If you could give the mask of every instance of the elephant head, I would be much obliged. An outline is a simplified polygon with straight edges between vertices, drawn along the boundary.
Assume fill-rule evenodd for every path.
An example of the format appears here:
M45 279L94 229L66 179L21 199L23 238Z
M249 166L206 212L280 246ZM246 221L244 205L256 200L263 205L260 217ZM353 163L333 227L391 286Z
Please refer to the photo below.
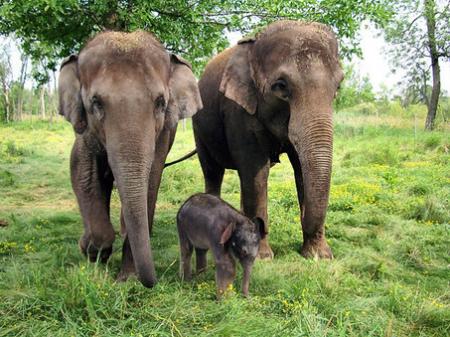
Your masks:
M156 281L154 264L151 255L147 209L149 175L154 161L158 137L164 129L174 130L179 119L189 117L196 113L202 106L196 80L188 63L181 58L167 52L161 44L149 33L140 31L132 33L108 32L99 34L88 43L78 56L71 56L62 63L59 79L60 113L71 122L76 133L82 136L89 134L97 139L101 149L105 152L118 189L136 271L139 279L146 286L151 287Z
M297 185L301 214L304 237L303 255L313 254L305 245L314 245L318 242L323 242L323 229L328 201L332 160L333 125L332 120L332 102L338 87L343 78L343 74L338 58L338 47L335 35L327 26L317 23L307 23L295 21L280 21L270 25L254 38L247 38L240 41L225 68L219 90L229 99L243 107L249 115L254 115L287 150L292 163L300 174ZM319 254L332 256L325 242L326 252Z

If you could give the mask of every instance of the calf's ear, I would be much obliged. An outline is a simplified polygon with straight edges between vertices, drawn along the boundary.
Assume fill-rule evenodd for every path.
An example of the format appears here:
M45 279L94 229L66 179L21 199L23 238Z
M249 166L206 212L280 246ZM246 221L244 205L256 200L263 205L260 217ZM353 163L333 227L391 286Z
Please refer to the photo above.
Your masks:
M232 222L227 225L222 233L220 240L220 244L223 245L230 239L235 227L235 224Z
M268 233L268 232L263 219L259 217L256 217L252 219L252 221L256 226L257 231L260 233L261 237L263 240Z

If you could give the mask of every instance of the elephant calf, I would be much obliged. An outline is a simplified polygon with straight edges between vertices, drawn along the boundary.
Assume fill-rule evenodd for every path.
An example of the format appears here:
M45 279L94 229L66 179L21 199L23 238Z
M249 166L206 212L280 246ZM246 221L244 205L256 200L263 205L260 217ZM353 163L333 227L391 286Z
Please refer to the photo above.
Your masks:
M205 271L207 263L206 255L208 248L212 251L216 265L217 296L220 297L235 278L235 257L241 263L244 273L242 284L242 290L244 297L248 295L249 282L251 270L258 251L260 240L266 236L264 223L262 219L257 217L251 220L239 212L230 205L216 196L201 193L191 196L181 207L177 215L177 224L179 236L181 254L180 275L182 279L189 280L192 276L190 262L194 246L196 251L196 266L197 272Z

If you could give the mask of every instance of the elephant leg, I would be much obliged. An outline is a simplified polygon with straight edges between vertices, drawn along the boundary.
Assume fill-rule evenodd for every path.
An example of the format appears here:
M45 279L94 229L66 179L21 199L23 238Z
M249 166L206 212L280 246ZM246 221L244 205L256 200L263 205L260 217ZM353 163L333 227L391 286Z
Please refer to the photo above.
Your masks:
M71 156L71 176L72 186L78 202L84 225L84 232L79 241L79 245L82 253L89 257L90 261L95 262L98 256L101 262L107 261L112 252L112 247L115 237L115 233L110 220L110 200L113 183L113 177L107 163L107 157L92 154L80 137L76 141L73 148Z
M270 166L269 160L267 163L261 166L256 166L246 167L239 169L239 173L241 185L241 207L244 213L250 218L257 216L263 219L266 225L266 232L268 232L267 194L267 184ZM268 235L262 240L261 239L258 257L262 259L273 259L273 252L269 244Z
M293 168L296 185L298 201L300 208L300 217L302 220L303 244L300 251L304 257L309 258L317 256L321 258L332 258L333 256L331 250L326 242L324 232L324 225L321 223L311 223L303 220L303 216L305 211L304 201L305 197L302 171L300 162L298 156L293 148L292 148L287 151L289 159Z
M187 237L180 230L179 232L180 254L180 278L185 281L190 281L192 278L192 274L191 261L193 250L193 246Z
M130 243L128 237L127 232L126 223L124 218L123 209L121 209L120 219L121 227L121 235L124 239L122 250L122 256L121 267L119 273L115 279L119 282L124 282L131 276L136 275L136 271L133 257Z
M205 146L201 142L200 140L196 139L196 147L199 159L203 173L205 181L205 193L211 194L220 197L221 191L221 187L225 170L209 153Z
M123 209L121 209L120 218L120 231L121 237L125 239L126 235L126 226L123 211Z
M206 270L207 266L207 251L209 250L205 249L195 248L196 256L196 271L198 274L203 272Z
M148 198L148 214L149 232L151 235L153 226L155 210L158 194L164 168L164 165L169 151L173 144L176 132L176 128L173 130L163 130L158 138L155 151L155 156L149 179Z

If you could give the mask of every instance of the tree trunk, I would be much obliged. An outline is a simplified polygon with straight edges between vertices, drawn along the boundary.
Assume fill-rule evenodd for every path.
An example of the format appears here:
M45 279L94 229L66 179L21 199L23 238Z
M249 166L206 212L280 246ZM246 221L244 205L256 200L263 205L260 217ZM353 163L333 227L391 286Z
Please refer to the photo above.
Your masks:
M29 96L28 94L28 110L31 121L32 121L33 115L33 108L34 96L35 96L33 92L30 92Z
M53 123L53 107L52 100L51 89L51 85L50 80L47 84L48 86L47 90L48 96L48 101L47 101L49 106L48 113L50 117L50 123Z
M46 115L45 98L45 86L41 86L40 95L40 111L42 119L45 119Z
M7 123L10 121L10 109L9 92L9 88L7 83L6 76L2 76L1 81L1 88L3 95L4 104L5 108L5 119Z
M53 90L52 95L53 109L56 120L57 120L58 112L58 106L57 91L57 87L56 72L54 71L52 72L53 82Z
M24 88L27 76L28 58L28 56L22 55L22 62L19 83L19 88L17 106L17 119L20 121L24 120L23 119L23 107L24 101L23 103Z
M439 98L440 92L440 74L439 57L436 45L435 30L436 30L435 11L435 0L424 0L425 8L425 15L427 24L428 44L428 48L430 52L432 71L432 80L433 80L431 97L428 106L428 112L425 127L426 130L433 130Z
M10 105L9 94L9 90L5 88L4 89L4 93L3 91L4 97L5 106L6 118L6 122L9 123L11 119L10 112Z
M17 105L17 120L22 121L23 109L23 89L21 89L18 94Z

